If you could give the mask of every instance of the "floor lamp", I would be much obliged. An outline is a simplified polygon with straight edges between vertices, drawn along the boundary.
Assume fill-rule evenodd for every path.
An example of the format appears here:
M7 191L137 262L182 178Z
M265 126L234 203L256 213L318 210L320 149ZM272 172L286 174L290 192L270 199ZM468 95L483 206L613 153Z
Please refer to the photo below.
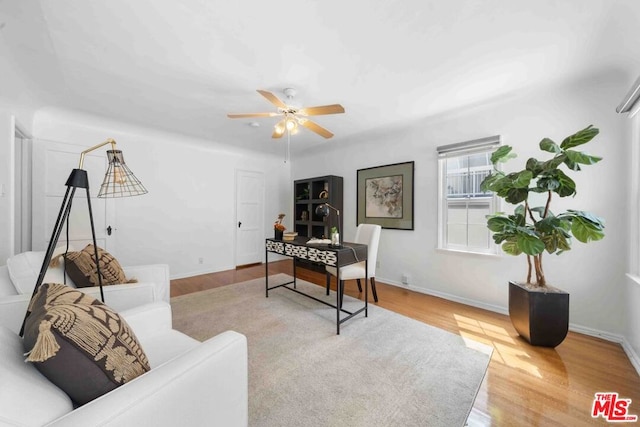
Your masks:
M146 194L147 190L126 165L121 151L116 149L116 142L112 138L107 140L86 150L81 153L78 169L73 169L65 184L67 188L62 203L33 292L32 297L36 294L43 281L60 235L66 221L68 221L74 195L78 188L85 189L91 228L98 282L100 289L101 299L104 303L104 296L97 249L97 245L89 189L88 174L83 168L85 155L106 145L111 144L111 149L107 150L108 162L108 167L97 197L102 198L111 198L132 196ZM26 319L31 312L27 311L19 335L23 336Z

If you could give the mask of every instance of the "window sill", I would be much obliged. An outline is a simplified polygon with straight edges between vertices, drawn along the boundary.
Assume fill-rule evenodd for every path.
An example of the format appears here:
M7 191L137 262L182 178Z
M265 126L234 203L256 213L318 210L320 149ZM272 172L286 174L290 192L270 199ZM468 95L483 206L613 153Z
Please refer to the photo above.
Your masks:
M501 256L499 254L486 252L478 252L463 250L444 248L437 248L436 250L437 252L446 253L450 253L467 255L484 257L495 258L500 258Z

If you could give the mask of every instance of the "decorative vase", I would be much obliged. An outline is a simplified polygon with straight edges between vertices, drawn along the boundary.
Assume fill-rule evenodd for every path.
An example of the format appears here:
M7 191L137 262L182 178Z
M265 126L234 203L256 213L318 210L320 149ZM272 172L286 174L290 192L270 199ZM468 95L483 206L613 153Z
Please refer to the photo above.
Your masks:
M339 233L333 233L331 236L331 245L336 247L340 245L340 242Z
M282 230L280 230L274 229L275 236L275 240L281 240L283 239L283 235L284 231Z

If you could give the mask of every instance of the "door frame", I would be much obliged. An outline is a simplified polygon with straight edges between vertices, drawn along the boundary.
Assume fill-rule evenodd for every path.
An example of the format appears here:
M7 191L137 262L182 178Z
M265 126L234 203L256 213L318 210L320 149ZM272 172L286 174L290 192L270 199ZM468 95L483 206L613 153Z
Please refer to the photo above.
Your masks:
M31 213L32 201L32 184L33 178L32 174L33 166L33 138L20 123L13 114L10 118L12 128L10 145L11 155L10 178L9 184L11 197L9 201L10 207L10 219L11 227L9 239L10 239L10 253L13 254L23 251L25 242L23 234L26 230L29 236L31 235L32 225L32 217ZM26 249L31 249L31 240L26 245ZM16 178L18 173L20 173L20 183ZM16 243L19 236L21 240L19 244ZM19 159L21 164L16 164ZM19 183L20 189L16 188ZM26 150L27 157L24 156ZM25 182L27 187L25 192Z

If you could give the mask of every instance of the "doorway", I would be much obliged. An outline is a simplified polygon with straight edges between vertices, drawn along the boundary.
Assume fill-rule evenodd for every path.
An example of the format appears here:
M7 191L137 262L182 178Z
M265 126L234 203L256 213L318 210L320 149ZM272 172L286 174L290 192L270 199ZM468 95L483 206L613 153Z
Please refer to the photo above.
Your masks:
M264 252L264 173L255 171L236 170L236 267L243 266L251 264L260 263Z
M13 253L16 254L32 250L32 140L28 137L26 133L17 126L14 120L14 139L13 143L14 155L14 186L13 190L14 198L14 232Z

